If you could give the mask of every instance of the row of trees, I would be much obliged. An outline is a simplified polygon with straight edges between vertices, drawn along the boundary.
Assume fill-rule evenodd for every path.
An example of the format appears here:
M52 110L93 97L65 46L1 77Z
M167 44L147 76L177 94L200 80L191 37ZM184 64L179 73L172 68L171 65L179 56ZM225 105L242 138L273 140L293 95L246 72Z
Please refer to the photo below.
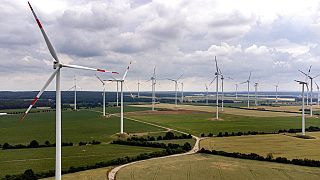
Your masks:
M185 151L179 148L175 149L171 149L170 148L163 150L150 153L145 153L137 155L138 156L130 157L126 156L126 157L114 159L109 161L104 162L100 162L93 165L82 166L78 167L71 166L68 170L62 170L62 174L72 173L93 169L124 164L129 163L135 161L143 160L152 158L165 156L175 154L181 153L185 152ZM55 172L56 171L52 170L46 172L36 173L31 169L27 169L23 174L13 175L7 175L2 179L5 180L32 180L44 178L51 177L55 176Z
M11 149L17 149L34 148L53 147L57 146L56 145L55 143L51 144L49 141L45 141L45 143L43 144L39 144L38 141L34 140L32 140L29 144L25 145L21 144L11 145L8 143L4 143L2 146L0 143L0 148L2 148L2 150ZM100 143L102 142L93 140L94 141L88 142L79 142L79 146L86 145L95 145L102 144ZM75 143L69 142L62 142L62 146L73 146L74 144Z
M261 132L257 131L239 132L230 132L232 133L226 132L220 132L215 136L218 137L222 137L235 136L252 135L259 135L270 134L287 133L297 133L301 132L301 129L294 129L292 128L288 130L284 129L282 130L278 130L278 132ZM305 129L307 130L305 131L309 132L313 132L320 131L320 128L315 126L311 126ZM203 134L202 132L201 137L213 137L214 135L213 133L209 133L207 136L204 132Z
M156 138L152 136L147 136L146 138L144 137L134 137L136 136L129 138L127 138L127 141L149 141L164 140L181 139L191 139L192 137L192 136L190 133L189 135L183 134L179 136L177 136L172 132L168 132L163 136L159 136Z
M185 152L191 150L191 146L190 143L187 142L182 145L182 146L178 144L168 143L168 144L156 142L140 141L131 141L119 140L115 140L110 144L114 144L127 145L134 146L151 147L157 148L170 149L180 149L184 151Z
M294 159L290 160L284 157L279 157L275 158L274 159L272 154L269 154L265 157L259 155L254 153L246 154L237 152L229 153L230 152L212 150L212 151L202 148L199 152L199 153L203 153L217 155L223 156L230 157L245 159L255 160L264 161L274 162L287 164L291 164L304 166L319 167L320 167L320 162L319 160L303 159Z

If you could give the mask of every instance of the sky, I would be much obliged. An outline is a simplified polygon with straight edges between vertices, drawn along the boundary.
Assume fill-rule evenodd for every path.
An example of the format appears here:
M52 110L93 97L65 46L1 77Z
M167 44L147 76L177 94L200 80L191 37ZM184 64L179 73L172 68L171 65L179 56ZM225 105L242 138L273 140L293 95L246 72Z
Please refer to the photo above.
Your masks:
M166 91L174 91L174 83L165 79L170 78L174 79L183 74L181 80L184 84L184 91L205 91L205 84L210 84L214 76L215 66L214 59L216 55L219 67L224 75L233 79L225 79L225 91L235 91L235 83L247 81L250 71L252 82L250 87L253 91L253 82L259 82L259 91L274 91L274 85L279 83L279 91L299 91L301 87L294 80L306 80L298 70L307 71L312 64L311 75L316 76L320 71L320 1L310 0L303 1L281 0L258 1L254 0L166 0L94 0L90 1L78 0L30 0L32 5L58 55L59 59L66 64L73 64L106 69L123 73L131 60L132 62L126 81L129 90L136 91L138 79L141 83L140 91L151 91L151 82L145 82L151 78L154 66L156 66L156 74L158 79L157 90ZM20 91L31 90L39 90L47 80L53 70L53 60L47 48L44 40L28 6L27 1L21 0L2 0L0 6L0 90ZM96 72L63 68L61 73L62 77L62 90L66 90L73 86L73 80L76 75L78 85L84 90L102 90L102 85L95 76ZM110 75L103 73L96 73L103 79L110 79ZM108 84L107 90L115 91L115 84ZM238 90L245 90L247 85L241 84ZM47 90L55 90L54 81ZM216 90L213 83L209 91Z

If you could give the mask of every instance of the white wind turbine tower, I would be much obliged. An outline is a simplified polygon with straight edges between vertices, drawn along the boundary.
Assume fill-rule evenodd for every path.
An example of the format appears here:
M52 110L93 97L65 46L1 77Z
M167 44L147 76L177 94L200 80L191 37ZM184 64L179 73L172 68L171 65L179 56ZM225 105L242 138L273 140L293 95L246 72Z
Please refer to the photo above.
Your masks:
M315 83L317 87L317 105L319 109L319 87L317 83L315 81Z
M74 109L76 112L77 108L77 88L79 87L81 89L77 84L76 81L76 76L74 76L74 86L71 87L68 91L72 89L74 89Z
M206 92L206 105L208 105L208 88L207 84L205 84Z
M276 96L276 103L278 103L278 92L279 82L275 85L273 86L275 86Z
M105 99L106 99L105 92L105 87L106 83L98 76L95 74L95 75L100 82L102 83L103 87L103 114L104 118L106 114L106 108L105 110L106 106Z
M225 78L223 74L220 69L220 67L219 69L218 67L221 78L221 111L225 110L224 109L224 80ZM233 79L230 77L225 77L228 79Z
M137 89L137 98L140 98L140 84L141 84L139 79L138 78Z
M185 83L181 82L180 83L182 87L181 92L181 103L185 102L184 101L184 84Z
M255 84L254 82L255 92L255 106L258 106L257 97L257 96L258 82L256 82Z
M126 70L122 78L123 79L117 79L113 77L112 78L114 79L110 80L105 80L103 81L116 82L118 84L119 81L120 83L120 92L121 90L120 97L120 111L121 109L120 116L120 134L123 134L124 133L124 129L123 126L124 128L123 117L124 119L123 110L123 85L128 72L131 64L131 62L130 62L126 69ZM133 97L133 95L130 96Z
M152 85L151 84L152 92L152 111L154 111L155 105L155 95L156 81L156 66L154 66L152 78L151 76L150 80L146 81L147 82L151 81Z
M249 109L250 105L250 96L249 98L250 94L249 96L250 88L250 86L251 72L250 73L247 81L240 83L241 84L247 83L247 106Z
M184 75L182 74L178 77L180 78L174 79L169 79L168 77L168 80L173 81L175 84L175 105L177 108L178 94L178 80Z
M305 117L304 102L304 88L305 84L307 87L307 83L302 81L294 80L297 82L302 85L302 95L301 93L302 101L302 109L301 107L302 111L302 135L305 135Z
M214 81L215 79L216 81L216 119L220 118L219 117L219 102L218 104L219 97L218 99L219 91L218 93L219 89L219 85L218 82L220 73L219 72L219 68L217 63L216 56L215 57L215 63L216 67L215 78L211 81L210 86Z
M37 101L48 86L55 77L56 79L56 152L55 173L55 178L56 180L60 180L61 178L61 98L60 77L60 72L61 68L71 68L89 70L97 71L102 72L110 72L110 71L105 70L75 65L64 64L59 60L53 47L49 40L48 36L46 34L40 21L36 15L30 3L28 1L28 4L37 23L43 36L50 53L52 56L54 60L53 65L54 70L45 84L41 89L40 91L34 99L29 107L23 115L20 120L22 122L30 110ZM117 72L112 72L110 73L115 73Z
M319 76L320 76L320 74L317 75L313 77L311 76L310 75L311 67L313 66L310 66L308 73L308 74L300 70L298 71L300 72L306 76L306 78L309 78L310 80L310 85L311 83L310 88L310 115L312 118L313 112L312 106L313 104L313 79L314 79ZM308 94L307 97L308 98ZM308 99L307 100L308 103Z
M235 91L236 95L235 93L236 97L236 101L238 98L238 85L240 84L236 83L235 86Z

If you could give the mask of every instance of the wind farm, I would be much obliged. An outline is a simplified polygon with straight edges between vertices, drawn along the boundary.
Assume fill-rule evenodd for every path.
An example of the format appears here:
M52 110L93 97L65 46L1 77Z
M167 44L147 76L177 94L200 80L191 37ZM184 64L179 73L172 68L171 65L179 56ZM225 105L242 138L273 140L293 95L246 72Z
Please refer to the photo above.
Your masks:
M319 81L320 71L316 30L317 2L269 2L249 3L243 0L232 3L212 0L200 3L188 1L102 1L78 2L62 0L56 2L35 0L30 2L13 1L3 4L2 21L4 26L0 30L0 75L1 82L0 90L0 179L6 180L21 179L105 179L112 180L141 179L178 179L320 179L320 174L320 130Z

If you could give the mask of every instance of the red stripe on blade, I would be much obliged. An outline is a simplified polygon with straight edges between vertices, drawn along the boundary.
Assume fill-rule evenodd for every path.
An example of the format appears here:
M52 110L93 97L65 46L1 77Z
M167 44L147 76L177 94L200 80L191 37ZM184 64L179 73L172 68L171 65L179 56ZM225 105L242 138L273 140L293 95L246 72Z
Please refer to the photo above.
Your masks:
M37 101L39 98L38 97L34 98L34 99L31 104L34 105Z
M42 26L39 20L40 19L36 19L38 25L41 30L42 28Z
M112 72L112 74L120 74L117 72Z
M97 69L97 71L102 72L107 72L105 70L101 69Z

